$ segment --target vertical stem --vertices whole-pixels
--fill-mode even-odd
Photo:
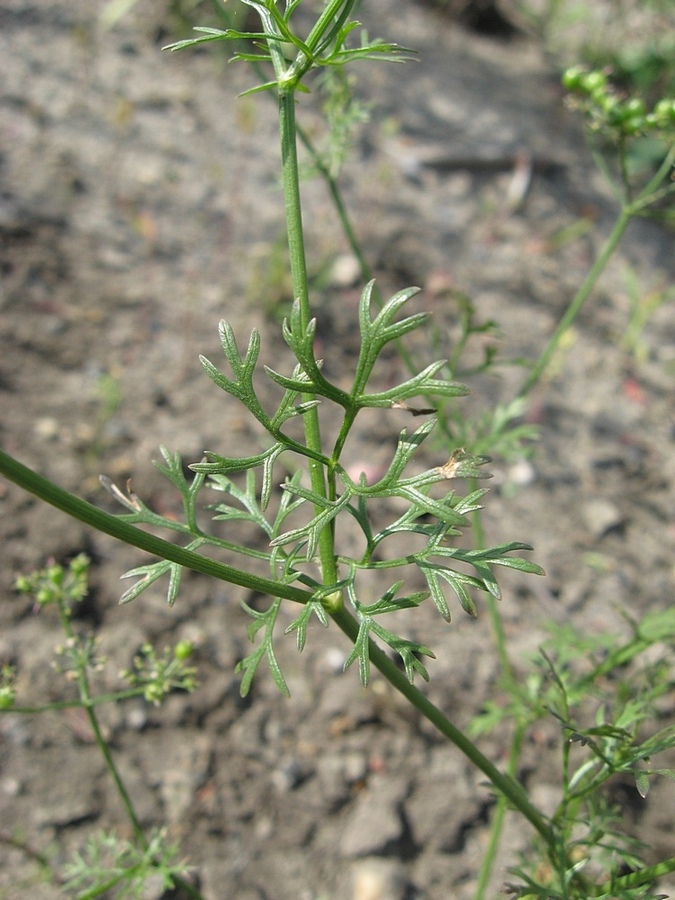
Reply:
[[[295,110],[295,92],[291,89],[279,90],[279,111],[281,146],[282,176],[291,274],[294,294],[294,298],[300,305],[302,327],[306,329],[311,317],[309,302],[308,285],[299,182],[296,137]]]
[[[492,872],[500,842],[508,803],[502,794],[498,799],[497,806],[492,819],[489,842],[484,855],[474,896],[476,900],[483,900]],[[516,685],[512,664],[508,654],[505,634],[496,599],[491,595],[488,595],[488,611],[499,661],[502,678],[512,687]],[[523,722],[516,722],[515,731],[511,743],[507,773],[511,778],[515,777],[525,731]],[[477,549],[485,548],[485,536],[481,511],[477,509],[472,518],[474,545]],[[472,487],[477,487],[475,480]]]
[[[497,802],[497,806],[493,816],[488,845],[484,853],[474,896],[475,900],[484,900],[498,850],[506,812],[509,804],[504,796],[500,795]],[[520,756],[525,729],[523,723],[518,723],[512,740],[507,768],[507,775],[514,779]]]
[[[372,271],[366,259],[344,203],[337,180],[331,173],[313,144],[305,130],[297,125],[297,133],[304,146],[311,156],[314,165],[326,184],[343,232],[351,251],[358,262],[362,281],[367,284],[372,278]],[[381,307],[381,302],[378,296],[377,285],[375,285],[373,298],[378,306]]]
[[[513,669],[508,655],[506,638],[500,613],[497,607],[497,600],[489,593],[487,600],[488,611],[498,656],[502,677],[511,684],[515,684]],[[485,549],[485,536],[480,508],[472,514],[472,531],[475,549]],[[472,483],[472,491],[478,487],[475,479]]]
[[[306,329],[311,319],[299,182],[295,117],[295,94],[293,88],[279,89],[279,114],[281,141],[282,173],[291,274],[294,297],[300,306],[301,328]],[[325,527],[319,536],[319,554],[324,583],[329,584],[338,581],[332,528]],[[322,446],[318,413],[315,407],[306,412],[303,418],[307,446],[318,454],[322,453]],[[319,460],[309,458],[310,479],[312,490],[323,497],[328,495],[323,465]],[[314,399],[313,395],[303,395],[303,402]]]
[[[111,776],[132,828],[137,843],[145,854],[150,846],[144,832],[133,803],[113,758],[110,748],[101,729],[95,709],[86,664],[83,660],[78,660],[76,675],[81,706],[85,710],[97,747],[102,755],[108,771]],[[63,600],[58,602],[59,615],[62,628],[68,639],[75,642],[76,638],[72,627],[69,612]],[[188,882],[177,875],[173,877],[174,885],[195,900],[204,900],[203,895]],[[83,896],[99,897],[101,892],[95,887],[92,892]],[[109,883],[113,886],[123,880],[125,876],[120,876]]]
[[[109,747],[102,733],[92,700],[91,689],[84,661],[78,661],[76,673],[79,694],[81,703],[87,716],[96,744],[104,759],[107,768],[114,782],[137,841],[145,852],[148,848],[148,843],[132,802],[112,757]],[[61,625],[65,634],[70,641],[77,641],[73,631],[69,614],[64,602],[59,601],[58,606]]]

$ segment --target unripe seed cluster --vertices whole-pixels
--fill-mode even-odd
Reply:
[[[569,69],[563,74],[562,82],[565,89],[571,93],[573,104],[587,115],[594,130],[602,130],[614,132],[617,136],[628,137],[643,135],[649,132],[672,132],[675,128],[675,99],[663,98],[658,101],[652,110],[648,112],[642,99],[635,96],[621,97],[610,81],[605,71],[587,70],[578,66]]]

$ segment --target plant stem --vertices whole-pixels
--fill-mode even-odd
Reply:
[[[294,298],[300,305],[302,328],[307,329],[311,316],[309,299],[300,192],[296,139],[295,110],[295,94],[292,89],[279,90],[279,113],[281,145],[282,179],[284,194],[289,256]],[[320,447],[315,448],[320,452]]]
[[[300,307],[301,328],[306,330],[311,320],[302,218],[297,151],[297,137],[295,119],[295,93],[293,89],[279,89],[279,116],[281,140],[282,172],[291,273],[294,296]],[[333,527],[324,527],[319,535],[319,553],[324,584],[328,585],[339,581],[334,549]],[[303,416],[306,443],[309,449],[318,454],[323,453],[318,413],[315,406]],[[328,493],[323,464],[311,456],[308,461],[312,491],[323,497],[329,497]],[[315,399],[312,394],[302,396],[303,403]],[[321,511],[317,506],[316,513]]]
[[[270,34],[268,45],[278,83],[279,125],[280,129],[282,176],[291,277],[294,299],[299,303],[301,327],[305,331],[311,319],[299,180],[299,171],[297,153],[297,130],[295,120],[295,91],[300,75],[289,80],[287,66],[267,13],[262,9],[258,9],[264,29]],[[314,454],[308,458],[311,487],[319,496],[328,497],[323,462],[319,460],[323,453],[318,412],[314,406],[303,417],[306,445]],[[324,585],[339,581],[334,550],[333,525],[322,530],[319,537],[319,554]],[[341,3],[332,0],[308,37],[310,47],[315,44],[333,18]],[[303,394],[303,403],[316,399],[312,394]]]
[[[503,829],[507,804],[505,797],[501,795],[492,819],[489,842],[482,861],[475,893],[475,900],[483,900],[484,894],[491,876]],[[507,650],[507,644],[502,621],[497,605],[497,600],[490,594],[487,599],[488,611],[500,665],[501,675],[505,682],[512,686],[516,685],[513,669]],[[512,739],[507,770],[509,777],[514,777],[520,755],[525,730],[524,723],[516,723],[515,732]],[[472,521],[474,543],[475,549],[483,549],[485,545],[485,535],[481,510],[477,509],[473,514]],[[474,481],[471,489],[476,489],[478,484]]]
[[[298,135],[304,146],[310,155],[316,169],[326,184],[343,232],[351,251],[358,262],[361,280],[366,283],[372,280],[373,275],[353,226],[343,199],[337,179],[333,176],[314,146],[307,132],[301,126],[296,125]],[[381,302],[376,284],[373,293],[374,302],[381,308]]]
[[[107,513],[67,491],[25,466],[0,448],[0,473],[14,483],[70,516],[104,533],[156,556],[176,563],[194,571],[265,594],[303,603],[309,602],[313,596],[311,592],[241,570],[193,552],[171,543],[120,520],[118,516]]]
[[[498,798],[497,806],[493,816],[488,845],[484,853],[474,896],[475,900],[484,900],[486,890],[491,876],[500,842],[506,813],[508,806],[506,799],[503,795]],[[524,723],[517,723],[511,743],[507,768],[507,776],[514,778],[521,752],[525,731]]]
[[[69,493],[26,467],[0,449],[0,473],[21,487],[71,516],[122,541],[199,572],[264,593],[303,603],[313,598],[310,592],[251,575],[171,544],[128,524]],[[511,778],[502,774],[446,716],[407,680],[385,653],[371,642],[370,651],[372,661],[390,683],[418,709],[439,731],[453,742],[489,779],[493,784],[531,823],[550,845],[554,847],[554,837],[548,825],[529,801],[520,785]],[[345,610],[341,608],[331,613],[339,628],[354,642],[358,634],[358,622]]]
[[[615,190],[621,203],[621,211],[609,237],[583,282],[554,331],[546,347],[531,370],[517,396],[525,397],[540,379],[548,365],[563,336],[573,323],[621,240],[631,219],[642,214],[645,209],[675,187],[671,184],[659,191],[660,187],[667,178],[675,162],[675,146],[673,144],[658,170],[635,198],[631,200],[629,188],[624,180],[623,191]],[[597,154],[599,167],[608,174],[602,155]],[[622,166],[625,156],[625,148],[621,148],[620,159]]]
[[[18,706],[14,705],[6,709],[0,709],[0,715],[4,712],[20,714],[34,714],[52,711],[60,711],[65,709],[78,708],[82,705],[80,700],[73,699],[68,701],[59,701],[38,706]],[[144,688],[139,687],[108,694],[96,695],[90,699],[90,704],[94,706],[120,702],[130,698],[143,696],[144,692]]]
[[[391,684],[442,734],[448,739],[481,771],[485,774],[492,784],[533,826],[553,852],[557,846],[554,833],[543,817],[531,803],[522,787],[511,777],[502,773],[485,757],[471,740],[446,717],[430,700],[408,681],[406,677],[389,658],[374,642],[370,640],[369,649],[371,661]],[[333,613],[332,617],[340,629],[355,643],[358,633],[358,623],[346,610],[341,609]]]
[[[83,659],[77,658],[75,673],[76,675],[81,707],[85,710],[96,744],[104,759],[107,768],[115,784],[118,793],[132,827],[136,840],[145,853],[149,846],[132,802],[115,764],[107,742],[104,737],[93,705],[90,685],[86,665]],[[69,613],[64,601],[60,600],[58,604],[59,615],[62,629],[71,643],[77,641],[72,626]]]
[[[537,383],[546,369],[563,336],[572,325],[588,297],[595,286],[597,281],[617,247],[633,214],[632,207],[624,207],[621,212],[604,246],[573,299],[555,329],[547,345],[528,375],[517,396],[522,397],[526,396]]]
[[[508,655],[506,638],[500,613],[497,607],[498,602],[492,594],[488,594],[487,601],[487,606],[500,666],[502,677],[511,684],[515,684],[515,680],[512,665]],[[480,550],[485,549],[486,543],[481,510],[477,509],[472,516],[472,532],[475,549]],[[471,490],[476,490],[479,484],[474,480],[471,486]]]
[[[675,872],[675,857],[672,857],[651,867],[641,869],[624,876],[617,878],[598,887],[595,896],[610,895],[610,892],[614,892],[652,883],[655,880],[668,874]]]

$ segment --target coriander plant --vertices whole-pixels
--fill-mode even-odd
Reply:
[[[234,402],[241,404],[267,435],[265,450],[235,459],[211,450],[186,473],[181,455],[162,447],[159,469],[181,495],[183,512],[180,522],[153,512],[135,492],[123,491],[104,475],[101,483],[126,509],[114,517],[76,498],[0,450],[0,471],[29,491],[84,522],[160,558],[125,574],[136,580],[121,598],[128,603],[160,579],[166,579],[168,605],[175,603],[185,567],[255,591],[269,600],[263,610],[246,606],[252,650],[237,664],[244,696],[263,662],[283,695],[289,691],[275,651],[281,606],[294,603],[299,613],[285,631],[303,650],[311,619],[340,628],[353,644],[344,667],[355,666],[365,686],[373,665],[486,776],[500,798],[491,843],[475,896],[483,897],[507,804],[518,811],[535,830],[547,866],[545,878],[524,864],[515,871],[521,881],[509,889],[517,896],[563,899],[639,897],[660,874],[675,871],[675,858],[648,869],[632,856],[633,872],[619,877],[611,867],[585,869],[593,851],[603,848],[603,817],[581,842],[573,825],[582,814],[582,802],[597,798],[607,776],[619,770],[631,771],[643,791],[652,773],[673,774],[666,767],[643,768],[646,756],[675,745],[671,731],[635,747],[637,718],[615,717],[593,727],[573,719],[574,691],[552,655],[546,655],[535,693],[519,691],[494,602],[501,596],[494,569],[501,566],[542,575],[541,567],[516,553],[532,549],[520,540],[484,547],[478,509],[487,491],[478,486],[491,453],[517,448],[532,432],[519,421],[525,397],[546,371],[552,354],[581,309],[633,216],[645,214],[670,196],[675,146],[667,150],[662,164],[638,188],[626,166],[629,141],[648,130],[671,135],[675,118],[673,101],[660,100],[651,112],[618,95],[602,74],[571,70],[564,79],[598,139],[601,163],[616,162],[620,214],[610,238],[538,360],[532,364],[518,395],[475,426],[457,427],[442,405],[468,392],[454,374],[464,343],[479,330],[470,301],[464,305],[463,337],[451,360],[439,359],[383,391],[371,386],[381,353],[392,344],[406,362],[405,336],[427,324],[427,315],[406,310],[417,289],[411,286],[383,300],[366,276],[357,311],[359,357],[348,380],[331,381],[316,351],[316,320],[307,278],[297,142],[308,144],[318,171],[325,177],[349,241],[356,247],[355,237],[339,193],[335,172],[296,123],[296,96],[325,71],[338,71],[355,61],[401,61],[412,52],[397,45],[369,39],[352,16],[356,0],[328,0],[302,35],[296,23],[303,0],[242,0],[260,19],[254,30],[198,28],[199,36],[170,45],[173,51],[221,41],[235,45],[234,59],[247,61],[262,77],[247,93],[272,92],[277,100],[286,227],[294,302],[281,330],[295,363],[285,372],[266,364],[259,332],[238,336],[226,320],[219,329],[224,361],[200,359],[207,377]],[[396,612],[431,602],[445,622],[452,618],[451,597],[471,616],[478,615],[480,594],[486,597],[511,707],[488,710],[478,730],[508,717],[516,724],[507,773],[500,771],[456,725],[413,684],[416,675],[429,680],[424,658],[433,658],[433,649],[401,634]],[[533,803],[515,775],[524,733],[542,712],[545,677],[549,711],[559,720],[564,738],[564,799],[555,815],[546,817]],[[367,409],[401,409],[422,424],[401,430],[386,472],[374,483],[354,474],[348,460],[348,439],[360,415]],[[261,540],[242,544],[202,525],[198,515],[206,488],[219,496],[210,507],[215,522],[246,523],[256,529]],[[434,429],[466,437],[421,473],[409,465]],[[573,774],[568,764],[569,742],[585,742],[592,760]],[[136,672],[150,701],[164,691],[164,680],[143,682],[145,661],[139,659]],[[276,406],[268,409],[255,386],[265,376],[278,390]],[[477,541],[470,550],[457,542],[464,528],[473,522]],[[376,596],[370,592],[364,575],[376,570],[385,586]],[[136,836],[142,864],[152,843],[142,832]],[[349,527],[361,539],[357,553],[342,538]],[[381,517],[391,498],[397,499],[395,517],[384,524]],[[325,438],[328,418],[338,426],[331,442]],[[167,530],[180,544],[155,536],[155,529]],[[455,492],[456,480],[469,481],[466,493]],[[663,630],[655,629],[650,643],[665,639]],[[590,692],[592,678],[580,688]]]

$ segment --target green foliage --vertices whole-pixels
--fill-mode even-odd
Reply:
[[[438,419],[443,440],[448,440],[477,456],[496,457],[505,460],[521,459],[531,455],[539,434],[537,426],[523,420],[528,407],[525,397],[518,397],[472,413],[457,404],[440,404]],[[506,366],[524,366],[528,363],[521,359],[502,358],[498,353],[496,341],[499,336],[499,327],[494,320],[481,320],[471,299],[460,292],[452,292],[452,299],[457,310],[459,331],[448,361],[448,371],[457,372],[462,379],[470,379],[485,373],[495,373]],[[478,338],[482,359],[466,368],[464,358],[475,342]],[[485,338],[493,338],[495,342],[488,342]]]
[[[153,646],[147,642],[143,644],[139,653],[134,657],[132,669],[122,671],[119,676],[133,687],[142,687],[145,700],[156,706],[160,705],[163,698],[174,690],[183,690],[191,692],[196,688],[196,669],[185,664],[192,652],[192,647],[188,642],[182,641],[172,650],[165,646],[162,656],[158,656]]]
[[[631,633],[628,638],[608,633],[588,635],[569,626],[557,627],[523,676],[503,681],[504,701],[492,700],[474,721],[471,731],[477,736],[513,720],[528,729],[553,716],[560,728],[561,799],[550,819],[563,849],[539,846],[539,854],[524,860],[513,872],[522,883],[510,886],[514,897],[580,898],[585,896],[645,898],[645,887],[620,887],[615,874],[624,867],[634,871],[643,868],[644,847],[626,832],[620,811],[606,790],[614,779],[629,778],[640,797],[646,797],[656,776],[675,779],[675,769],[652,762],[656,756],[675,749],[675,725],[659,728],[659,700],[670,695],[675,685],[675,611],[671,608],[647,614],[641,621],[630,623]],[[595,886],[606,880],[609,890],[596,892]]]
[[[16,692],[14,683],[16,672],[15,667],[8,665],[4,665],[0,671],[0,711],[12,708],[16,700]]]
[[[669,179],[673,168],[675,140],[675,99],[663,95],[650,106],[638,93],[624,95],[603,70],[588,70],[576,65],[563,74],[563,85],[569,93],[569,104],[584,115],[589,136],[596,151],[596,159],[609,178],[618,185],[617,193],[628,201],[634,201],[634,214],[655,214],[654,205],[660,200],[671,197],[675,186]],[[669,208],[659,210],[662,217],[672,219],[675,215],[671,204]]]
[[[242,696],[246,696],[249,692],[253,677],[262,659],[267,658],[269,669],[274,681],[281,693],[287,696],[291,695],[276,658],[273,645],[273,631],[281,605],[281,600],[277,597],[266,612],[259,612],[244,603],[244,609],[254,620],[247,628],[249,640],[253,642],[259,630],[264,629],[261,643],[247,656],[237,664],[236,671],[243,674],[240,690]]]
[[[174,51],[216,41],[252,41],[254,50],[241,49],[236,51],[233,58],[256,64],[273,63],[276,69],[280,62],[284,70],[275,79],[254,87],[244,93],[253,93],[266,90],[303,90],[302,80],[310,71],[328,66],[339,67],[356,60],[379,59],[389,61],[402,61],[402,54],[413,52],[398,45],[377,40],[370,41],[365,31],[361,32],[360,46],[348,46],[347,38],[360,27],[360,23],[348,20],[356,0],[330,0],[307,37],[303,40],[292,28],[292,16],[303,0],[287,0],[282,11],[274,0],[241,0],[257,12],[260,18],[262,30],[254,32],[242,31],[232,28],[223,29],[200,27],[194,27],[202,36],[173,43],[166,48]],[[285,66],[286,60],[294,55],[294,60]]]
[[[424,312],[401,318],[397,315],[417,291],[413,288],[395,294],[374,317],[371,310],[373,282],[363,290],[359,306],[360,350],[350,391],[336,385],[323,376],[321,361],[314,356],[316,320],[303,324],[298,302],[283,325],[284,337],[299,363],[290,376],[265,367],[266,375],[285,391],[274,414],[267,414],[253,384],[261,348],[259,333],[252,332],[244,355],[239,351],[232,327],[225,321],[220,325],[221,345],[233,375],[222,374],[214,364],[202,357],[203,369],[217,386],[244,405],[270,435],[271,447],[252,457],[228,458],[209,451],[206,461],[189,466],[197,475],[188,485],[179,456],[161,450],[166,464],[157,466],[179,490],[185,512],[185,524],[159,519],[135,495],[129,498],[116,489],[112,491],[132,513],[124,518],[134,523],[159,524],[191,536],[190,550],[206,544],[266,560],[273,577],[284,584],[300,583],[314,589],[312,610],[327,624],[320,610],[334,611],[345,591],[361,627],[357,644],[346,665],[359,658],[359,672],[364,685],[368,677],[368,635],[375,635],[400,655],[410,680],[416,671],[426,679],[429,675],[414,654],[433,655],[431,651],[410,642],[380,625],[374,616],[419,604],[429,595],[446,622],[452,617],[442,585],[450,586],[467,614],[477,615],[472,589],[501,596],[492,568],[501,565],[541,575],[538,565],[508,554],[532,548],[516,541],[486,550],[466,550],[447,544],[459,534],[486,491],[476,489],[462,499],[452,489],[439,498],[432,496],[431,487],[459,478],[481,479],[487,459],[456,450],[445,463],[406,477],[406,468],[436,424],[431,417],[410,434],[402,429],[388,471],[374,484],[353,480],[340,461],[346,438],[361,409],[407,407],[405,400],[421,395],[428,397],[457,397],[467,392],[463,385],[435,376],[446,364],[442,359],[386,391],[369,392],[368,386],[381,351],[428,321]],[[244,607],[253,620],[248,630],[250,640],[262,635],[259,645],[236,668],[243,674],[241,692],[247,694],[258,665],[266,658],[272,677],[283,694],[289,692],[274,651],[274,630],[281,604],[277,597],[264,612]],[[224,494],[226,498],[211,507],[218,522],[249,522],[261,531],[270,549],[257,551],[209,536],[196,525],[195,500],[203,485]],[[340,409],[343,423],[331,455],[313,453],[309,445],[290,438],[282,428],[290,419],[307,415],[318,403],[319,397]],[[429,591],[415,592],[402,600],[393,599],[405,580],[399,580],[372,603],[360,599],[359,575],[369,569],[421,572]],[[300,469],[282,484],[282,497],[273,516],[266,518],[275,480],[275,467],[287,451],[322,467],[331,490],[325,494],[303,484]],[[173,563],[162,561],[126,572],[126,576],[142,578],[121,597],[123,602],[133,599],[162,576],[169,575],[168,603],[175,602],[181,569]],[[348,513],[362,532],[364,554],[356,559],[340,553],[337,521]],[[329,530],[336,546],[336,580],[323,583],[315,578],[317,552],[323,533]],[[387,526],[375,529],[371,506],[391,497],[405,501],[407,509]],[[385,555],[387,538],[402,534],[420,537],[420,547],[401,557]],[[296,627],[299,649],[305,647],[307,610]],[[305,523],[286,528],[286,519],[305,509]],[[247,471],[245,487],[240,488],[230,476]],[[259,493],[254,469],[263,469]]]
[[[153,890],[173,890],[188,870],[184,862],[175,860],[179,852],[177,846],[168,842],[166,830],[155,830],[150,836],[147,846],[141,847],[112,833],[98,832],[88,840],[83,851],[74,853],[72,861],[64,866],[64,890],[75,900],[92,900],[97,897],[109,897],[115,900],[140,900],[147,896],[148,883],[152,882]]]
[[[266,435],[264,450],[236,459],[211,451],[186,474],[181,456],[162,447],[158,468],[182,498],[182,521],[153,513],[135,493],[122,491],[104,476],[101,483],[126,509],[116,520],[63,492],[0,451],[0,471],[75,516],[141,547],[138,527],[166,530],[182,542],[180,555],[173,544],[156,542],[166,556],[125,573],[137,581],[121,597],[131,602],[161,578],[168,578],[167,603],[176,602],[184,560],[200,572],[217,557],[235,558],[242,569],[218,562],[215,575],[259,592],[264,609],[245,604],[253,649],[237,665],[243,695],[264,660],[280,692],[289,693],[274,650],[283,598],[303,604],[286,631],[303,650],[313,616],[324,626],[335,623],[353,642],[344,667],[357,663],[361,683],[367,684],[372,664],[486,775],[499,794],[501,811],[509,801],[537,831],[540,856],[527,855],[514,871],[513,896],[573,900],[647,897],[656,877],[675,870],[675,858],[647,869],[638,843],[626,835],[604,788],[612,777],[629,777],[643,798],[658,775],[674,778],[674,770],[651,760],[675,746],[675,727],[658,728],[660,701],[673,688],[672,657],[675,629],[672,612],[654,613],[631,625],[631,637],[587,636],[559,627],[522,680],[514,676],[494,602],[500,595],[495,566],[543,575],[539,566],[514,554],[532,548],[516,540],[484,548],[479,513],[486,491],[476,486],[492,453],[512,457],[525,452],[537,433],[523,420],[525,398],[539,382],[633,218],[662,208],[673,192],[675,109],[672,99],[624,95],[604,71],[573,67],[563,79],[575,107],[583,113],[599,164],[615,186],[620,210],[614,229],[516,396],[469,422],[453,403],[468,390],[454,379],[488,371],[497,363],[493,347],[474,368],[462,371],[463,352],[473,336],[491,334],[496,324],[479,322],[470,299],[459,296],[460,338],[449,360],[439,359],[382,391],[372,385],[378,358],[391,344],[405,361],[404,338],[428,322],[425,313],[402,314],[418,289],[403,289],[382,304],[370,280],[361,294],[358,311],[360,346],[354,373],[331,382],[315,352],[317,324],[311,313],[300,204],[295,93],[322,82],[329,88],[333,157],[309,150],[329,186],[350,243],[356,242],[334,181],[350,132],[363,113],[351,100],[344,64],[361,59],[403,60],[404,48],[369,38],[351,18],[356,0],[327,0],[312,27],[300,37],[294,17],[303,0],[241,0],[260,18],[259,30],[247,31],[241,21],[223,29],[201,26],[198,37],[171,44],[173,50],[221,41],[235,42],[234,56],[266,74],[249,92],[272,91],[277,93],[293,305],[281,333],[296,361],[290,373],[259,365],[262,338],[254,329],[242,354],[230,323],[221,322],[220,335],[227,373],[202,356],[201,363],[211,381],[245,409]],[[67,572],[56,565],[19,581],[19,589],[34,596],[38,608],[55,604],[65,636],[62,667],[77,684],[78,700],[48,707],[82,706],[135,833],[133,845],[102,835],[68,869],[69,888],[80,900],[104,894],[138,898],[151,877],[200,897],[184,880],[161,831],[145,836],[97,721],[95,705],[139,695],[156,704],[172,689],[193,690],[196,678],[186,641],[160,655],[145,644],[124,676],[131,687],[100,698],[92,693],[88,675],[103,664],[95,638],[73,632],[71,608],[86,592],[86,559],[77,558]],[[501,773],[460,730],[412,684],[415,674],[429,680],[424,658],[434,658],[431,648],[398,634],[393,614],[431,601],[445,621],[452,617],[447,595],[452,592],[467,615],[477,615],[476,596],[483,594],[493,622],[497,655],[503,667],[503,699],[493,699],[473,724],[474,736],[511,722],[515,729],[508,774]],[[356,420],[365,409],[401,410],[425,419],[414,431],[400,430],[388,468],[373,484],[354,474],[343,454]],[[515,776],[526,730],[551,715],[560,726],[561,798],[552,816],[537,810]],[[439,422],[447,442],[440,462],[411,474],[411,465]],[[637,142],[649,138],[659,142],[655,171],[637,172],[630,159]],[[39,712],[16,706],[11,667],[4,667],[0,684],[0,710]],[[392,580],[373,598],[363,574],[392,569]],[[263,372],[281,396],[271,413],[256,387]],[[493,862],[502,819],[498,812],[480,883],[485,883]],[[217,527],[202,527],[200,501],[205,490],[219,496],[209,507]],[[332,447],[321,437],[320,416],[328,414],[339,423]],[[356,528],[362,546],[346,552],[342,523]],[[133,0],[116,0],[106,8],[112,20],[131,7]],[[474,547],[466,548],[457,540],[469,523],[476,525]],[[447,485],[458,478],[471,481],[463,498]],[[242,523],[258,533],[258,540],[239,540]],[[380,644],[399,657],[406,675],[390,661]],[[396,519],[381,521],[395,498]],[[219,535],[233,525],[234,541]],[[421,397],[425,407],[407,405]]]
[[[649,112],[644,101],[638,96],[623,97],[613,86],[605,73],[597,70],[588,71],[581,67],[574,67],[566,71],[563,77],[563,86],[579,98],[579,107],[589,119],[591,129],[604,132],[612,136],[615,140],[650,133],[672,133],[675,123],[675,100],[663,97],[658,100]]]
[[[521,459],[532,455],[535,443],[539,440],[539,428],[534,424],[523,421],[527,408],[527,401],[520,396],[506,403],[500,403],[471,417],[462,415],[456,411],[445,418],[442,424],[457,444],[470,449],[472,453],[483,455],[487,453],[505,460]]]
[[[370,668],[370,652],[369,637],[371,633],[378,637],[398,654],[403,662],[408,679],[412,683],[415,671],[428,681],[430,676],[419,658],[423,656],[435,658],[433,652],[428,648],[416,642],[400,638],[384,627],[376,620],[376,616],[402,609],[416,607],[428,595],[423,592],[396,599],[396,594],[404,582],[397,582],[376,602],[368,606],[361,604],[355,595],[353,588],[353,582],[349,584],[350,597],[358,618],[359,630],[354,646],[345,663],[345,669],[358,659],[360,679],[363,685],[368,685]]]
[[[120,677],[128,682],[129,688],[114,693],[97,695],[92,691],[91,676],[103,668],[106,661],[99,653],[100,637],[74,632],[72,618],[73,607],[87,595],[89,559],[82,553],[69,562],[68,568],[52,562],[47,568],[18,578],[15,585],[19,592],[33,597],[39,610],[55,607],[66,642],[56,650],[58,661],[54,669],[64,675],[65,682],[77,684],[77,700],[60,701],[35,707],[18,706],[14,681],[14,667],[4,666],[0,674],[0,712],[33,714],[79,706],[85,713],[96,745],[101,754],[128,818],[134,837],[133,842],[101,831],[93,835],[82,852],[76,852],[59,876],[65,891],[76,900],[89,900],[105,896],[119,900],[146,897],[149,882],[168,890],[180,886],[195,900],[204,899],[183,877],[188,869],[183,862],[175,862],[176,848],[168,843],[165,830],[155,830],[146,838],[98,719],[96,706],[140,696],[156,706],[173,690],[193,691],[196,686],[196,669],[187,664],[193,649],[190,641],[179,641],[173,649],[165,648],[161,656],[146,641],[134,659],[132,669],[121,672]],[[19,840],[13,839],[11,843],[42,865],[50,867],[49,862]],[[176,458],[167,454],[164,473],[182,487],[176,473]],[[142,507],[139,500],[121,496],[127,506]],[[184,497],[189,509],[191,494],[186,487]]]
[[[356,99],[353,92],[354,79],[343,67],[327,67],[317,79],[317,88],[323,97],[322,112],[327,128],[327,135],[322,147],[316,149],[316,158],[313,164],[313,173],[320,174],[325,171],[331,179],[337,179],[352,146],[357,127],[369,119],[369,106]]]
[[[40,608],[56,604],[68,617],[72,612],[74,605],[82,600],[87,595],[89,560],[84,554],[80,554],[71,561],[67,570],[57,564],[53,564],[44,569],[16,579],[16,588],[20,593],[32,595]]]

